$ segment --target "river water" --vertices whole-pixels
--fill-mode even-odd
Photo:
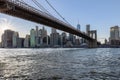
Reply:
[[[106,48],[102,49],[103,48],[93,49],[88,49],[70,48],[58,48],[52,49],[48,48],[50,49],[0,49],[0,80],[120,80],[120,49],[118,48],[114,49],[110,48]]]

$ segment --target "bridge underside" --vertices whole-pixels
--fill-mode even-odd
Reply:
[[[94,41],[94,39],[83,33],[76,29],[65,25],[57,22],[58,21],[53,21],[53,20],[39,14],[35,13],[35,12],[25,8],[15,5],[11,3],[7,3],[2,0],[3,1],[0,0],[0,12],[6,14],[20,18],[34,22],[42,24],[48,26],[61,30],[72,34],[77,35],[77,36],[82,37],[86,39],[91,42],[92,41]]]

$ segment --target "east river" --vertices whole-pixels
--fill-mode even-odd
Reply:
[[[0,80],[120,80],[120,48],[112,49],[113,48],[108,48],[88,49],[70,48],[53,48],[55,49],[50,48],[46,49],[0,49]]]

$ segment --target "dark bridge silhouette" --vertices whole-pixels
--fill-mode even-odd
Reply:
[[[95,39],[84,33],[83,33],[80,31],[76,29],[72,26],[71,25],[64,22],[60,20],[49,14],[39,10],[23,2],[16,0],[0,0],[0,12],[5,14],[21,18],[27,20],[38,23],[48,26],[64,31],[78,36],[84,38],[88,40],[89,43],[90,41],[90,46],[92,47],[96,47],[96,44],[94,43],[99,43],[95,40],[97,39]],[[92,43],[94,44],[91,44]]]

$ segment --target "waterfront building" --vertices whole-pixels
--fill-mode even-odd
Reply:
[[[35,46],[37,47],[39,43],[39,38],[38,34],[39,36],[38,32],[39,34],[38,26],[36,26],[35,37],[35,43],[36,41]]]
[[[50,35],[50,45],[53,46],[58,46],[59,45],[59,41],[60,37],[59,33],[53,33],[51,34]]]
[[[36,35],[35,37],[36,33],[34,29],[31,29],[30,34],[30,47],[35,48],[36,46]]]
[[[48,45],[48,40],[47,31],[44,27],[44,25],[41,31],[41,33],[42,45]]]
[[[2,36],[2,47],[7,48],[12,48],[13,46],[13,37],[14,31],[10,30],[5,30],[3,35]]]
[[[47,31],[43,25],[43,27],[41,31],[41,37],[43,38],[47,36]]]
[[[48,45],[48,38],[47,31],[44,27],[43,25],[43,28],[39,30],[38,26],[36,26],[36,30],[32,29],[31,28],[30,35],[30,47],[41,47],[47,45]],[[26,41],[26,40],[25,39],[25,41]],[[27,47],[27,46],[26,45],[26,47]]]
[[[24,38],[19,38],[18,41],[18,48],[23,48],[24,46]]]
[[[55,46],[61,45],[60,44],[60,37],[59,32],[58,34],[55,28],[52,28],[51,32],[52,30],[52,33],[50,35],[50,45],[54,47]]]
[[[14,32],[13,35],[13,39],[12,37],[13,41],[13,48],[17,48],[18,47],[17,43],[18,44],[19,35],[18,32]]]
[[[62,46],[66,44],[67,42],[67,35],[64,31],[61,35],[61,44]]]
[[[54,28],[53,27],[51,31],[53,31],[50,33],[57,33],[57,30]]]
[[[43,33],[42,29],[39,29],[38,32],[38,41],[37,45],[39,48],[42,44],[42,31]]]
[[[107,39],[105,39],[105,44],[108,44]]]
[[[0,41],[0,48],[2,48],[2,43]]]
[[[43,28],[38,31],[38,42],[37,46],[40,46],[38,47],[43,46],[49,45],[48,44],[48,38],[47,31],[43,25]]]
[[[75,39],[75,45],[80,45],[80,39]]]
[[[69,33],[69,42],[70,40],[73,45],[75,44],[76,35],[75,37],[74,35]]]
[[[67,41],[66,45],[64,46],[67,47],[73,47],[73,43],[72,45],[71,41]]]
[[[91,29],[90,31],[90,24],[87,24],[86,27],[86,33],[84,32],[82,33],[89,35],[87,36],[91,36],[90,33]],[[84,43],[89,44],[88,40],[85,40],[83,37],[81,40],[81,44],[86,44]]]
[[[110,39],[114,39],[119,40],[120,38],[120,27],[116,26],[112,27],[110,29]]]
[[[25,48],[29,48],[30,46],[30,35],[26,35],[24,42],[24,46]]]
[[[1,46],[2,47],[4,48],[5,46],[5,36],[4,35],[6,34],[2,34],[2,35],[1,39],[2,37],[1,41],[2,39]]]
[[[115,27],[111,27],[110,30],[110,44],[113,45],[120,45],[120,27],[118,26],[113,26]]]
[[[38,26],[36,26],[36,33],[35,31],[37,38],[38,36],[38,31],[39,33],[38,28]]]

